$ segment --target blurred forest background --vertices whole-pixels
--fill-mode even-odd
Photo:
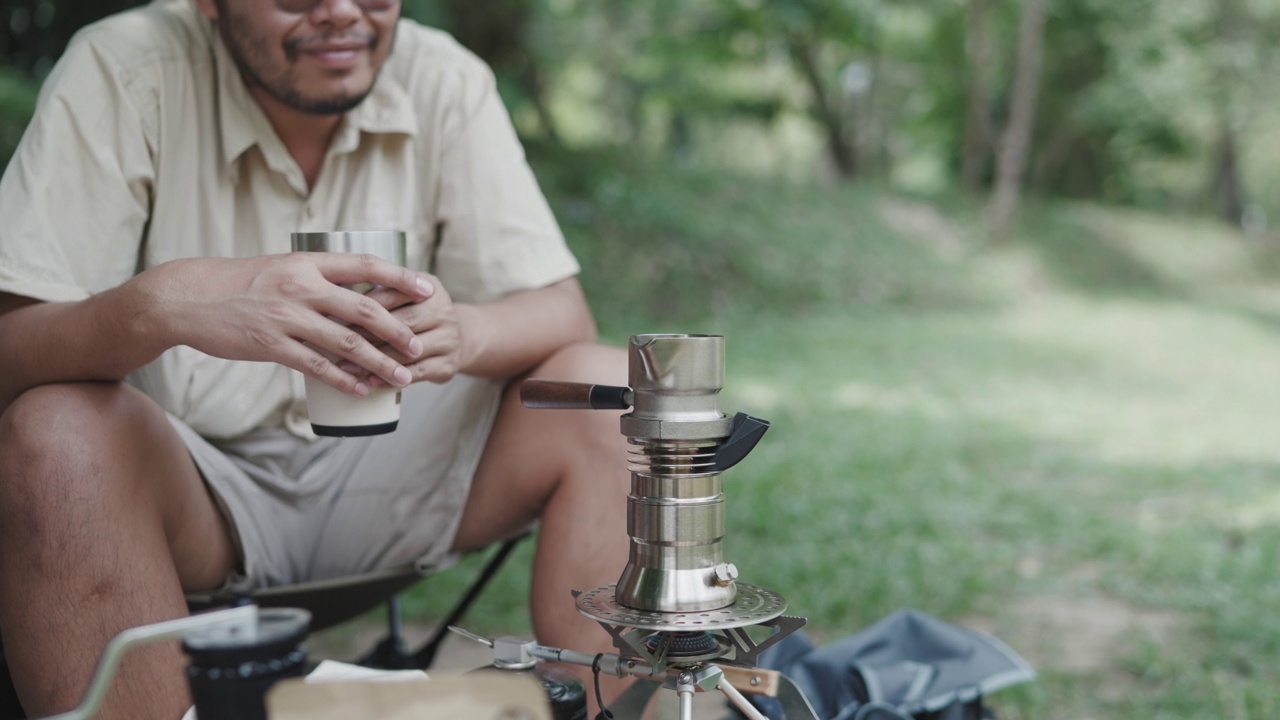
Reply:
[[[574,0],[405,0],[405,15],[448,29],[493,66],[522,134],[531,141],[576,151],[605,149],[729,170],[797,179],[872,180],[920,193],[958,186],[975,193],[995,191],[1002,179],[1038,195],[1097,200],[1155,209],[1210,213],[1259,232],[1280,212],[1275,86],[1280,5],[1268,0],[927,0],[653,0],[644,3]],[[36,88],[75,30],[100,16],[141,3],[136,0],[11,0],[0,4],[0,55],[6,66],[0,82],[0,152],[6,158],[29,116]]]
[[[448,30],[492,65],[529,157],[584,269],[582,279],[607,341],[642,332],[716,332],[729,338],[724,408],[768,417],[775,427],[728,481],[726,552],[749,582],[783,592],[820,642],[850,633],[905,605],[993,632],[1034,663],[1041,679],[994,698],[1002,718],[1280,718],[1280,372],[1280,57],[1280,3],[1267,0],[404,0],[405,14]],[[0,1],[0,161],[8,158],[33,110],[40,83],[77,27],[135,3],[124,0]],[[479,632],[527,634],[527,561],[511,564],[466,622]],[[463,581],[446,572],[404,598],[416,620],[438,617]]]

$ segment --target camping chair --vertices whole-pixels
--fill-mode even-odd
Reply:
[[[526,532],[503,542],[493,550],[462,596],[423,644],[417,649],[406,648],[398,595],[425,578],[412,565],[353,576],[286,586],[262,588],[233,587],[213,592],[187,594],[188,608],[193,612],[249,602],[265,607],[294,607],[308,610],[312,616],[310,632],[317,632],[350,620],[383,603],[387,605],[388,624],[386,635],[355,662],[365,666],[383,669],[428,669],[449,633],[448,626],[459,622],[516,546],[532,532]],[[22,720],[24,716],[9,678],[8,666],[0,652],[0,720]]]
[[[532,533],[526,532],[501,543],[490,555],[465,592],[420,648],[411,651],[405,647],[399,599],[399,594],[424,578],[412,565],[348,577],[285,586],[254,589],[232,587],[210,593],[191,593],[187,595],[188,608],[193,612],[249,602],[264,607],[293,607],[308,610],[311,614],[310,632],[314,633],[343,623],[385,603],[388,617],[387,634],[357,662],[362,665],[383,669],[428,669],[449,633],[448,626],[459,622],[519,542]]]

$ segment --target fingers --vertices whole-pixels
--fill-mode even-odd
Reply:
[[[338,289],[317,303],[317,309],[324,314],[350,326],[339,339],[341,343],[332,349],[339,355],[353,359],[349,354],[363,348],[353,335],[359,337],[372,347],[368,340],[382,340],[408,357],[416,357],[422,353],[422,344],[417,338],[411,325],[394,315],[373,298],[350,290]]]
[[[409,352],[401,353],[388,346],[377,347],[354,328],[327,320],[328,325],[308,334],[311,344],[318,350],[328,353],[339,361],[344,360],[355,364],[374,377],[380,378],[385,386],[405,387],[413,381],[413,373],[401,363],[400,358],[416,358],[422,354],[423,342],[410,332]],[[339,370],[354,377],[360,374]],[[313,373],[316,378],[324,379],[321,375]]]
[[[331,386],[343,392],[360,397],[366,396],[372,391],[367,379],[359,374],[346,371],[337,366],[321,353],[301,342],[294,341],[287,347],[282,349],[283,356],[279,362]]]
[[[417,380],[444,381],[456,374],[456,341],[448,342],[449,333],[439,331],[440,327],[451,327],[456,338],[456,323],[449,323],[451,301],[431,276],[416,273],[370,255],[307,253],[326,280],[335,285],[374,284],[374,288],[365,294],[339,286],[314,301],[313,308],[326,317],[320,327],[310,328],[301,334],[315,349],[333,359],[327,369],[312,357],[306,360],[316,365],[308,374],[345,390],[362,383],[369,387],[403,387]],[[429,339],[437,350],[423,357]],[[334,372],[346,377],[335,379]]]
[[[414,330],[421,331],[422,311],[412,310],[432,298],[448,300],[447,294],[439,291],[434,278],[429,275],[404,271],[413,277],[413,285],[419,292],[425,289],[426,295],[412,293],[393,287],[377,285],[365,294],[352,291],[337,294],[322,308],[326,313],[355,327],[368,339],[377,344],[379,340],[384,341],[410,358],[416,358],[422,351],[421,345],[414,343]],[[373,256],[368,256],[370,262],[377,264],[383,262]],[[404,269],[393,265],[392,269],[398,271]],[[390,311],[398,311],[393,316]]]
[[[435,292],[435,285],[425,277],[413,271],[369,254],[323,253],[307,253],[326,279],[337,285],[353,285],[370,283],[399,291],[410,298],[423,301]]]
[[[427,349],[422,356],[414,358],[406,358],[390,348],[384,347],[379,348],[393,359],[404,364],[412,376],[412,382],[426,381],[440,383],[446,382],[459,372],[458,353],[460,342],[455,326],[441,326],[423,333],[419,337]],[[373,388],[380,388],[392,386],[383,379],[354,363],[339,362],[340,369],[366,381]]]
[[[398,290],[382,287],[376,287],[365,294],[389,311],[394,311],[407,305],[424,301],[418,298],[409,296]],[[430,282],[429,275],[426,279]],[[433,297],[437,295],[434,291]]]

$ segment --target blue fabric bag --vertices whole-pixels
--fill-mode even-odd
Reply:
[[[778,670],[793,681],[810,702],[820,720],[977,720],[994,716],[982,705],[982,698],[1004,688],[1035,679],[1035,670],[1001,641],[985,633],[952,625],[913,609],[903,609],[857,633],[819,648],[802,631],[790,636],[763,652],[759,667]],[[785,720],[779,701],[765,697],[752,697],[751,702],[772,720]]]

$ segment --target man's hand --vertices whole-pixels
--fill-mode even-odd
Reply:
[[[371,383],[399,387],[410,384],[418,371],[404,366],[423,355],[424,342],[417,333],[432,336],[430,328],[440,324],[432,314],[410,310],[438,294],[437,286],[409,270],[371,255],[332,253],[293,253],[240,259],[204,258],[172,261],[154,269],[147,309],[177,341],[210,355],[230,359],[277,362],[356,396],[368,395]],[[342,287],[363,283],[378,285],[409,303],[393,314],[379,300]],[[452,304],[445,295],[443,305],[451,310]]]
[[[414,296],[395,288],[384,286],[373,290],[366,296],[388,310],[392,316],[413,330],[423,349],[415,356],[406,355],[386,342],[381,342],[370,332],[365,333],[365,338],[374,342],[376,348],[398,362],[403,363],[411,373],[413,382],[424,381],[443,383],[453,378],[461,366],[462,337],[457,307],[436,277],[423,273],[418,276],[420,282],[435,289],[428,297]],[[340,369],[357,376],[370,374],[356,363],[345,362],[339,364]],[[371,387],[386,387],[390,385],[383,376],[369,375],[368,382]]]
[[[367,297],[390,310],[392,315],[413,329],[424,348],[418,356],[408,356],[365,330],[365,337],[388,356],[408,367],[415,381],[446,382],[459,373],[492,378],[510,378],[531,369],[558,349],[570,343],[589,341],[595,339],[595,325],[577,281],[572,277],[541,288],[512,293],[497,301],[481,304],[455,303],[437,278],[421,273],[419,279],[433,286],[434,292],[427,298],[416,297],[390,286],[374,289]],[[360,377],[371,387],[391,386],[383,377],[372,376],[356,362],[344,361],[339,364],[342,371]]]

